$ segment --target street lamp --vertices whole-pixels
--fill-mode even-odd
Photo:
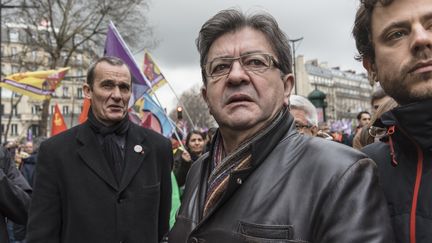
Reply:
[[[297,94],[297,83],[296,66],[296,57],[295,53],[296,47],[296,43],[303,40],[303,37],[302,37],[295,39],[291,39],[289,40],[292,45],[293,59],[294,78],[294,86],[295,90],[294,94],[298,95]]]

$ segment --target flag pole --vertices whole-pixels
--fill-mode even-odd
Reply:
[[[187,117],[193,128],[195,128],[195,125],[192,120],[186,108],[179,98],[178,96],[171,85],[167,78],[165,78],[166,82],[174,95],[177,101],[183,108]],[[145,49],[144,50],[144,57],[146,52],[154,62],[155,63],[153,56]],[[154,92],[152,88],[152,92],[155,97],[156,97],[155,90]]]

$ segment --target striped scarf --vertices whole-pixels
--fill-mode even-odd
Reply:
[[[205,217],[220,200],[227,187],[231,172],[238,171],[250,168],[251,157],[252,157],[250,145],[254,143],[263,137],[273,129],[281,120],[286,109],[282,109],[270,125],[263,130],[241,144],[234,152],[227,156],[224,150],[222,138],[218,132],[215,142],[212,163],[212,167],[213,169],[208,179],[208,184],[203,214]]]

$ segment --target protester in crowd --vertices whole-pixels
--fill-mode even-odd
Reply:
[[[318,130],[317,137],[319,137],[323,138],[327,140],[333,141],[333,137],[330,134],[330,128],[327,122],[321,121],[323,122],[318,122]]]
[[[288,107],[289,99],[293,84],[292,59],[288,40],[272,16],[258,13],[247,16],[233,9],[219,12],[204,24],[197,39],[204,84],[202,94],[219,127],[210,152],[205,154],[192,165],[187,178],[183,199],[175,225],[169,235],[169,242],[318,242],[322,243],[337,242],[391,242],[391,229],[384,199],[379,187],[374,163],[363,154],[353,149],[324,139],[300,135],[297,131]]]
[[[304,134],[312,136],[316,136],[318,132],[318,117],[315,106],[306,98],[298,95],[290,95],[290,101],[289,105],[291,114],[294,118],[295,125],[297,129],[300,134]]]
[[[362,0],[356,15],[353,33],[359,53],[358,59],[362,61],[364,66],[367,70],[369,79],[375,82],[379,82],[384,91],[396,101],[400,106],[382,115],[380,121],[385,130],[387,143],[375,143],[366,147],[362,150],[377,163],[382,184],[390,210],[396,242],[401,243],[432,243],[432,209],[431,205],[432,197],[432,172],[432,106],[432,0],[390,0],[386,1],[368,0]]]
[[[20,168],[22,163],[23,159],[27,159],[33,152],[33,142],[31,141],[24,141],[18,148],[17,152],[16,152],[14,157],[15,159],[15,163],[17,168]]]
[[[205,138],[204,134],[197,130],[193,130],[188,133],[185,144],[186,150],[182,150],[181,154],[177,153],[174,158],[174,162],[173,171],[177,180],[178,186],[183,190],[186,179],[187,174],[191,166],[205,151],[205,141],[204,143]]]
[[[373,143],[374,139],[370,136],[369,131],[370,126],[372,123],[371,121],[367,126],[363,126],[359,132],[356,132],[352,141],[352,144],[353,148],[360,149],[368,144]],[[379,107],[390,99],[391,99],[379,85],[373,93],[372,92],[371,99],[372,115],[371,120],[373,119],[372,118],[376,113]],[[382,112],[381,114],[378,116],[381,116]]]
[[[371,98],[372,116],[377,111],[380,105],[384,104],[387,100],[391,98],[385,92],[379,85],[373,93],[372,92]]]
[[[346,144],[350,146],[353,146],[353,142],[354,138],[361,130],[361,129],[369,124],[371,119],[371,114],[367,111],[362,111],[358,113],[356,119],[357,117],[357,125],[356,127],[349,136],[349,137]]]
[[[171,144],[169,140],[157,133],[129,122],[127,112],[132,87],[130,70],[123,61],[114,57],[103,57],[90,66],[87,76],[87,81],[83,86],[85,97],[91,99],[91,106],[86,122],[48,139],[41,144],[39,151],[35,179],[35,188],[28,225],[28,242],[72,242],[159,242],[168,230],[171,198],[170,166],[172,162]]]
[[[359,136],[356,136],[353,141],[353,148],[360,150],[361,149],[367,145],[375,142],[374,136],[372,136],[370,131],[371,131],[372,124],[373,124],[378,120],[379,120],[382,114],[398,106],[397,102],[389,96],[378,108],[378,110],[373,114],[371,118],[371,122],[367,125],[363,127],[361,131],[359,132]]]
[[[9,242],[9,237],[6,219],[19,224],[26,224],[28,209],[30,202],[31,188],[16,167],[8,151],[4,147],[0,147],[0,242],[5,243]]]

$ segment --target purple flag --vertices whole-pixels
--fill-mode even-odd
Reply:
[[[132,74],[132,94],[131,98],[129,102],[129,107],[133,106],[136,100],[140,98],[149,90],[151,86],[150,82],[145,78],[143,74],[140,70],[134,59],[132,54],[113,23],[111,21],[108,28],[107,36],[105,44],[104,52],[104,56],[112,56],[117,57],[121,59],[128,65],[130,70]]]

